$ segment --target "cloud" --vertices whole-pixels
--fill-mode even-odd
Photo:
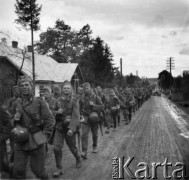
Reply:
[[[171,31],[170,34],[172,36],[176,36],[177,34],[177,32],[175,31]]]
[[[162,35],[162,38],[166,39],[168,37],[166,35]]]
[[[101,0],[47,0],[38,0],[37,3],[42,5],[42,11],[40,17],[41,31],[35,32],[34,36],[35,40],[39,39],[39,34],[47,29],[47,27],[52,27],[55,25],[55,21],[59,18],[72,27],[72,29],[77,30],[81,29],[84,25],[89,24],[93,32],[92,36],[95,37],[100,36],[109,46],[114,56],[114,63],[119,67],[119,59],[123,57],[124,63],[124,68],[123,73],[127,74],[131,72],[135,73],[138,69],[139,75],[143,76],[154,77],[163,69],[165,69],[165,64],[166,58],[171,56],[176,57],[177,54],[176,62],[178,63],[175,72],[180,73],[183,66],[189,66],[186,62],[186,58],[188,61],[189,37],[189,5],[187,0],[107,0],[109,1]],[[9,40],[18,40],[20,45],[28,45],[31,40],[29,31],[24,31],[21,27],[20,31],[13,22],[17,16],[14,12],[14,1],[5,1],[1,0],[0,15],[1,25],[0,30],[9,34],[12,38]]]
[[[186,47],[181,50],[180,50],[179,54],[184,55],[189,55],[189,45],[186,46]]]
[[[119,41],[124,39],[124,36],[119,36],[115,39]]]
[[[75,8],[80,9],[82,14],[83,18],[88,17],[95,19],[101,18],[104,22],[109,23],[123,24],[136,23],[144,25],[150,27],[167,27],[171,26],[176,27],[181,26],[182,21],[189,22],[188,11],[188,2],[185,0],[157,0],[119,0],[117,1],[113,0],[107,1],[103,1],[95,0],[91,1],[85,0],[76,1],[72,0],[64,0],[65,6],[68,8]]]

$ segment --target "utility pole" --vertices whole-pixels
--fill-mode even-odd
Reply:
[[[171,58],[167,59],[167,69],[169,69],[171,75],[172,75],[172,71],[175,67],[174,61],[173,57],[169,57]]]
[[[171,96],[171,89],[172,81],[171,83],[172,79],[172,71],[175,67],[174,61],[173,57],[169,57],[171,58],[167,59],[167,69],[169,69],[171,77],[170,78],[170,98]]]
[[[122,58],[120,58],[120,68],[121,80],[120,78],[121,83],[120,83],[122,87]]]
[[[33,83],[33,92],[35,96],[35,66],[34,51],[34,45],[33,40],[34,42],[33,27],[33,19],[32,4],[32,0],[30,0],[30,14],[31,26],[30,24],[31,30],[31,36],[32,50],[32,69]]]

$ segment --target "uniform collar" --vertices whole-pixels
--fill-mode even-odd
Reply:
[[[68,100],[67,101],[71,99],[72,95],[71,94],[67,96],[62,95],[62,97],[60,97],[64,100]]]
[[[26,105],[32,103],[34,97],[32,96],[31,95],[29,99],[24,99],[22,96],[21,103],[23,104],[24,103]]]
[[[84,94],[84,97],[86,98],[90,98],[94,95],[91,93],[87,94]]]

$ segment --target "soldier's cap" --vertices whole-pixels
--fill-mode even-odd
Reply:
[[[83,90],[83,87],[81,86],[79,86],[78,89]]]
[[[63,82],[63,87],[66,85],[70,85],[71,87],[71,85],[70,81],[66,80]]]
[[[58,90],[59,91],[60,90],[58,86],[53,86],[53,90]]]
[[[111,88],[110,87],[109,92],[111,92],[116,93],[113,91],[115,90]]]
[[[29,76],[25,75],[21,76],[20,75],[18,82],[19,87],[21,84],[21,83],[25,82],[29,82],[31,86],[32,84],[33,86],[32,80]]]
[[[102,90],[103,89],[99,86],[95,87]]]
[[[91,87],[89,83],[87,81],[85,84],[84,82],[83,88],[85,89],[89,87],[90,88]]]
[[[12,89],[14,92],[18,92],[19,90],[19,86],[15,85],[17,86],[13,86]]]

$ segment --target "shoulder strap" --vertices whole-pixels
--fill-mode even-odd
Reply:
[[[33,119],[32,119],[31,115],[27,112],[23,106],[22,104],[21,107],[24,113],[35,123],[37,122]]]

